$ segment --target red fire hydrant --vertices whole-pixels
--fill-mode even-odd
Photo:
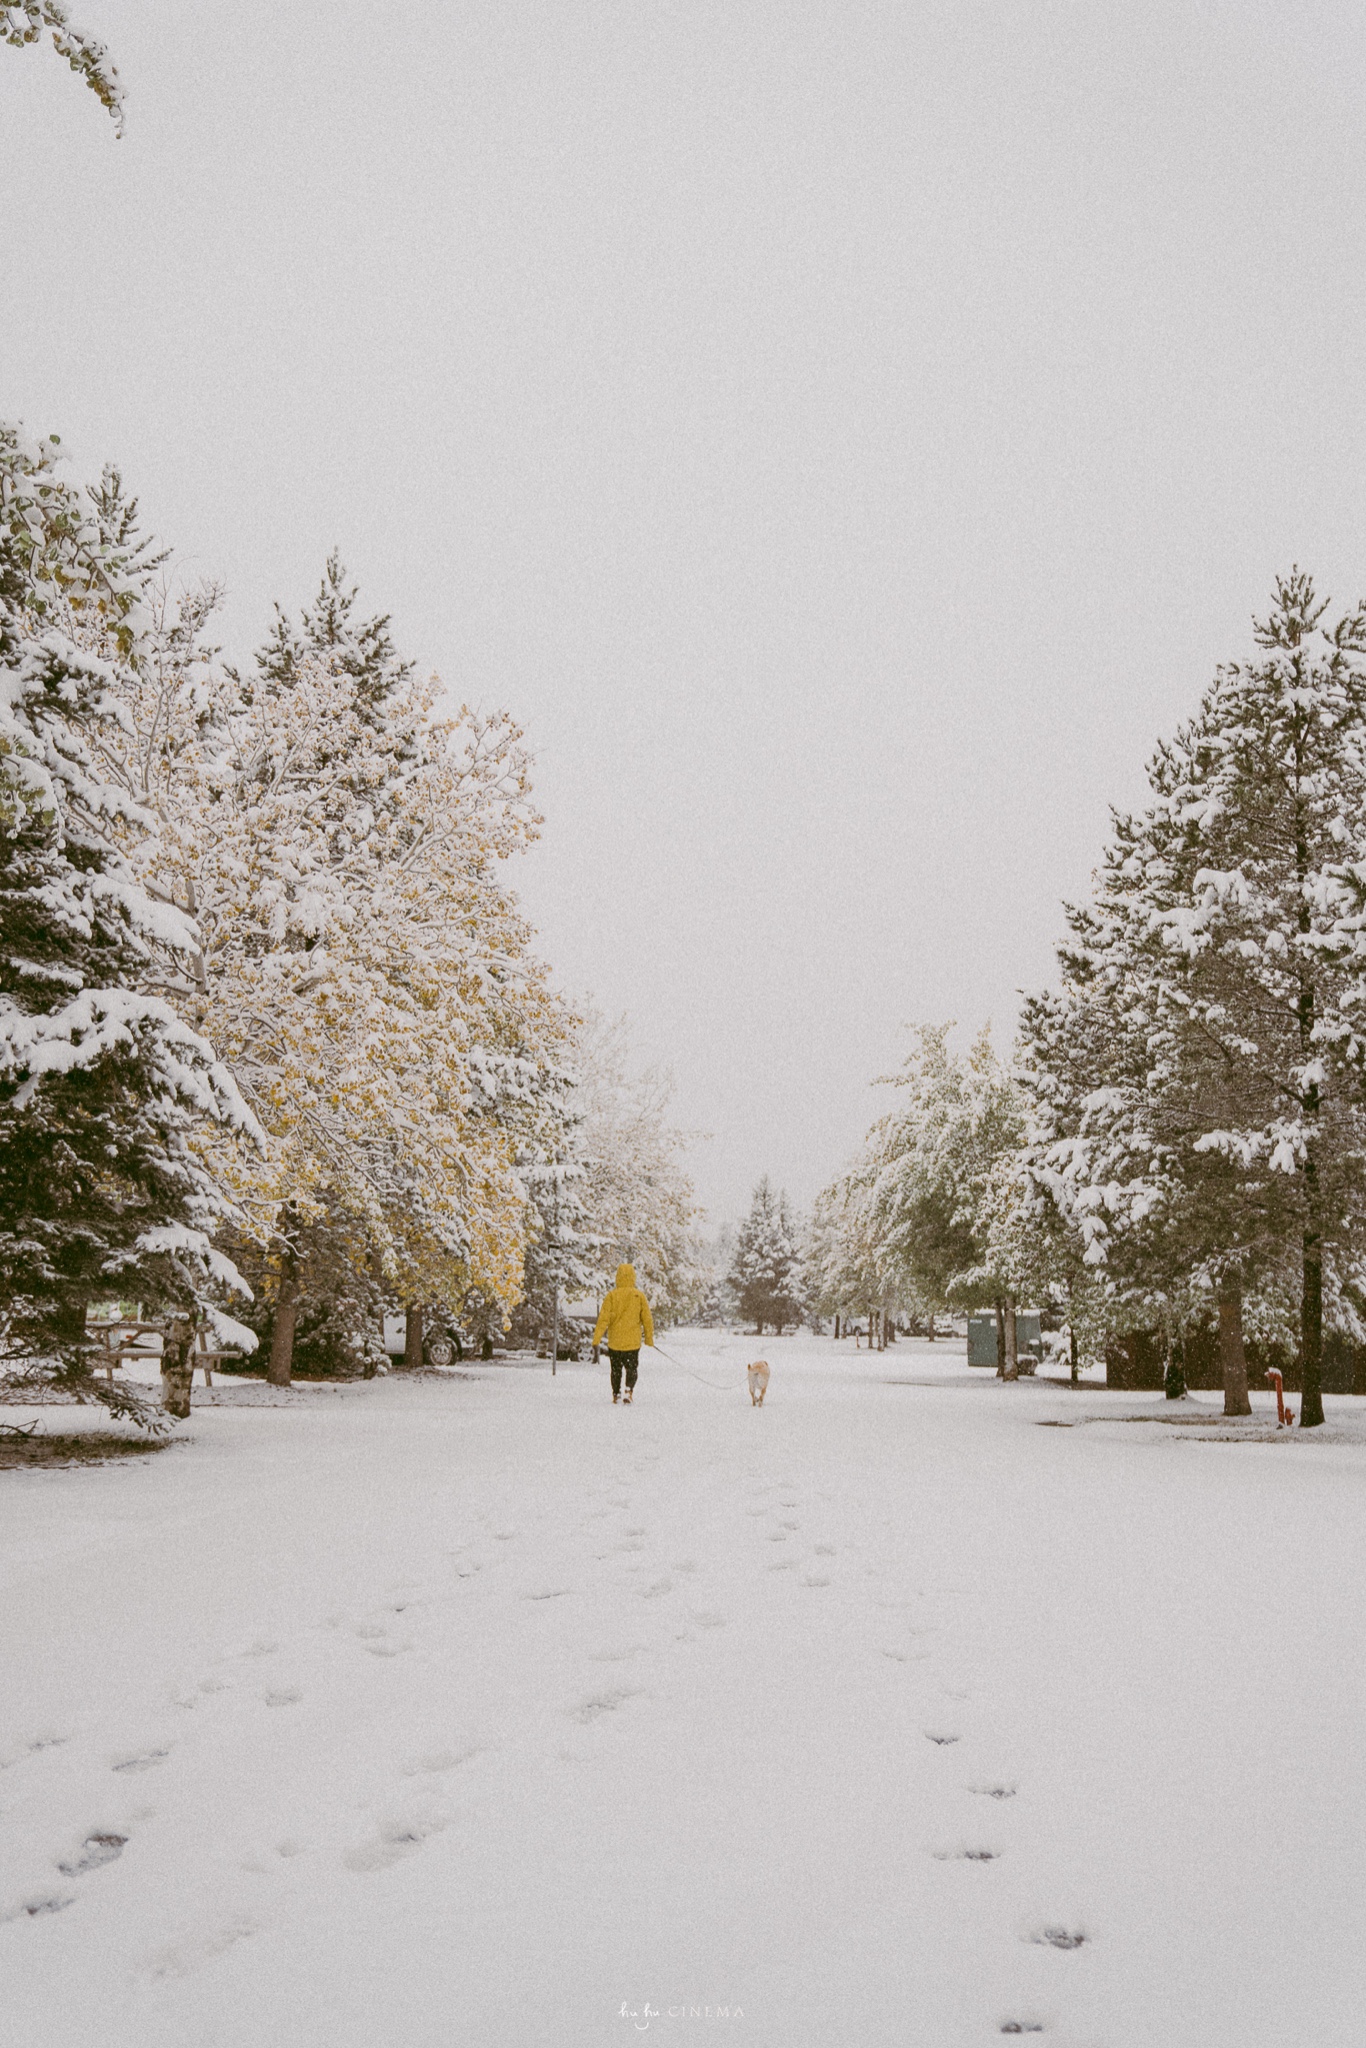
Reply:
[[[1267,1369],[1265,1377],[1274,1388],[1276,1394],[1278,1418],[1278,1428],[1283,1427],[1289,1428],[1294,1426],[1294,1412],[1286,1406],[1283,1391],[1283,1375],[1279,1369]]]

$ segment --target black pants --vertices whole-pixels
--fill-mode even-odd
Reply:
[[[625,1369],[625,1386],[628,1393],[633,1391],[637,1381],[639,1350],[617,1350],[609,1348],[612,1392],[615,1399],[620,1395],[623,1366]]]

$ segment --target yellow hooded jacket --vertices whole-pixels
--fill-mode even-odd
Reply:
[[[621,1351],[638,1350],[642,1343],[653,1347],[653,1326],[650,1308],[644,1296],[636,1286],[636,1276],[632,1264],[623,1264],[618,1267],[615,1287],[605,1296],[592,1340],[595,1346],[601,1342],[605,1332],[609,1349]]]

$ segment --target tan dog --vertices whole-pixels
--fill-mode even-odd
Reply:
[[[762,1406],[770,1379],[770,1369],[767,1362],[759,1361],[747,1366],[747,1376],[752,1405]]]

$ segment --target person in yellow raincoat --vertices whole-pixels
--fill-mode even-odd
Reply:
[[[652,1316],[647,1300],[637,1285],[633,1265],[624,1263],[618,1267],[615,1286],[605,1296],[593,1336],[595,1350],[606,1334],[611,1368],[612,1399],[615,1404],[622,1398],[622,1378],[625,1373],[624,1403],[631,1404],[637,1379],[641,1342],[653,1348],[654,1338]]]

